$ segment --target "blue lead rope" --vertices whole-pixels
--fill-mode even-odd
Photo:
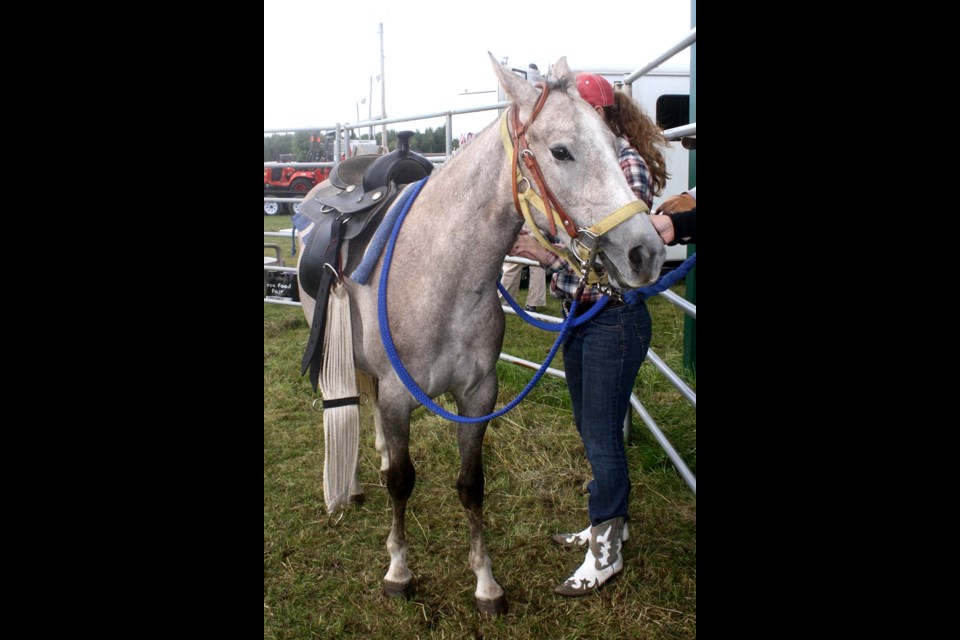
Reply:
[[[544,362],[531,380],[516,398],[500,410],[486,416],[478,417],[469,417],[452,414],[433,402],[417,384],[404,366],[396,350],[390,329],[387,314],[387,282],[395,244],[403,221],[417,194],[413,194],[394,224],[385,252],[378,292],[378,319],[381,335],[385,350],[397,374],[409,391],[425,408],[444,418],[459,423],[480,423],[501,416],[513,409],[541,379],[566,336],[569,328],[587,321],[599,312],[603,306],[598,304],[581,318],[574,319],[577,302],[573,304],[570,314],[560,329],[560,333]]]
[[[406,186],[396,200],[391,204],[382,221],[377,228],[367,248],[359,265],[349,277],[359,284],[366,285],[372,273],[388,239],[388,233],[395,227],[397,217],[408,210],[428,178],[419,181]]]
[[[541,321],[527,314],[509,294],[498,280],[497,285],[498,289],[511,307],[523,320],[532,325],[543,330],[555,332],[560,331],[569,322],[571,327],[575,328],[590,320],[602,310],[609,298],[608,296],[603,295],[592,308],[580,317],[574,317],[575,306],[572,304],[567,320],[563,323],[558,323]]]
[[[639,300],[645,300],[662,292],[670,287],[686,275],[691,268],[696,265],[696,252],[675,269],[661,277],[654,285],[626,292],[623,297],[628,304],[633,305]],[[509,305],[525,322],[543,330],[555,332],[561,330],[561,325],[557,323],[541,321],[527,314],[498,281],[497,286],[502,295]],[[588,312],[573,321],[572,326],[576,327],[591,319],[603,309],[610,297],[603,294]],[[569,316],[574,317],[572,308]]]
[[[689,257],[679,266],[662,277],[653,285],[626,292],[623,297],[628,304],[635,304],[638,298],[645,300],[658,294],[667,289],[685,276],[688,272],[696,263],[696,252]]]

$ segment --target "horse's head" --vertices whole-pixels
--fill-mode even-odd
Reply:
[[[596,256],[617,289],[633,289],[657,280],[665,255],[664,245],[645,212],[630,216],[638,207],[623,208],[637,199],[621,171],[614,134],[589,104],[580,97],[573,74],[562,56],[554,66],[552,76],[545,79],[549,89],[546,99],[537,109],[542,91],[514,73],[490,54],[501,85],[509,98],[518,108],[519,119],[530,155],[517,162],[520,170],[543,200],[554,203],[569,216],[570,225],[555,224],[556,235],[567,242],[573,240],[571,250],[591,245],[590,234],[583,231],[593,228],[601,230]],[[549,231],[551,224],[542,211],[537,211],[533,220],[542,231]],[[539,167],[547,194],[538,184],[535,167]],[[511,120],[510,127],[516,133],[516,123]],[[611,214],[620,211],[618,218],[610,218]],[[584,234],[575,241],[571,236]],[[615,220],[624,219],[608,228]]]

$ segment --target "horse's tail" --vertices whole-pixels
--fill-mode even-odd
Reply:
[[[323,413],[325,452],[323,476],[324,486],[324,499],[329,514],[346,506],[356,471],[359,441],[359,400],[353,356],[352,329],[349,300],[343,283],[331,287],[327,313],[326,344],[324,351],[320,382],[324,408]]]

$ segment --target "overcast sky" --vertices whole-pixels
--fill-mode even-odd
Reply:
[[[627,71],[639,68],[681,40],[691,31],[690,0],[610,0],[594,3],[580,3],[578,11],[563,10],[555,0],[483,0],[467,3],[433,0],[264,0],[264,129],[330,126],[340,122],[353,122],[381,113],[379,24],[383,23],[383,50],[387,118],[399,117],[495,103],[496,93],[461,94],[468,92],[495,91],[498,85],[486,51],[513,67],[524,68],[534,62],[543,73],[564,54],[573,69],[622,69]],[[496,117],[495,111],[453,117],[453,135],[477,131]],[[443,125],[442,118],[389,127],[419,129]],[[689,49],[672,58],[671,63],[689,64]]]

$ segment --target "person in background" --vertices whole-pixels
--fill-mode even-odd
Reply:
[[[527,80],[532,83],[539,82],[543,80],[542,75],[540,74],[538,66],[534,63],[530,63],[528,66],[527,75]]]
[[[535,312],[541,307],[546,306],[546,271],[540,266],[529,265],[528,291],[524,307],[526,311]],[[518,295],[522,271],[525,265],[505,261],[502,266],[501,284],[515,301]],[[520,233],[528,233],[526,223]],[[500,296],[501,304],[505,304],[502,296]]]
[[[652,333],[650,313],[641,298],[634,305],[610,299],[601,312],[590,321],[572,330],[563,347],[563,361],[576,427],[582,439],[594,477],[588,484],[588,511],[590,524],[579,533],[555,534],[552,539],[562,545],[586,547],[586,556],[581,566],[554,590],[563,596],[582,596],[591,592],[623,569],[622,542],[629,538],[627,507],[631,489],[623,433],[623,426],[638,371],[647,354]],[[654,196],[662,192],[668,177],[663,150],[669,145],[662,131],[628,95],[614,89],[606,79],[595,74],[580,73],[576,81],[580,96],[593,107],[615,135],[622,171],[636,196],[650,207]],[[528,234],[521,233],[509,253],[538,261],[548,269],[564,268],[552,278],[551,291],[564,297],[564,307],[568,312],[580,282],[579,274]],[[577,316],[584,314],[602,295],[596,286],[584,287],[578,299]]]

